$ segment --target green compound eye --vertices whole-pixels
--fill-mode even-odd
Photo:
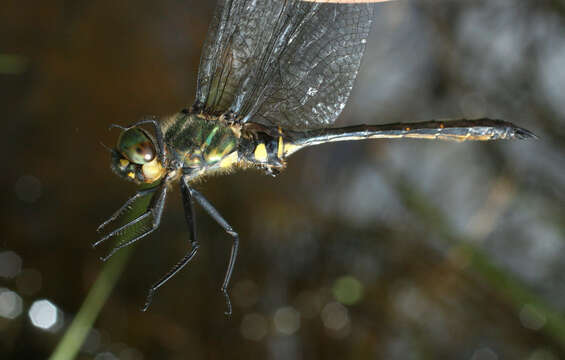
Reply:
[[[152,142],[142,129],[132,128],[123,132],[118,139],[117,150],[130,161],[133,163],[142,165],[151,161],[155,158],[156,151]]]

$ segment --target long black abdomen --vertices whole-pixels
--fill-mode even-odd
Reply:
[[[519,139],[536,138],[534,134],[509,122],[484,118],[475,120],[461,120],[431,121],[411,123],[396,123],[380,125],[360,125],[338,128],[317,129],[302,131],[291,131],[285,132],[287,149],[285,149],[285,155],[290,155],[301,148],[328,142],[373,139],[390,139],[405,138],[458,141],[483,141],[509,139]]]

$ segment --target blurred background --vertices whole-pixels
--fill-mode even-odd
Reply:
[[[110,123],[126,125],[146,115],[168,115],[193,102],[200,51],[215,2],[209,1],[51,1],[4,1],[0,13],[0,67],[3,159],[0,254],[0,359],[44,359],[52,355],[92,288],[105,287],[107,298],[91,299],[93,327],[78,327],[86,336],[77,359],[395,359],[552,360],[565,358],[565,97],[565,0],[398,1],[379,5],[356,86],[337,125],[487,116],[511,121],[536,133],[541,140],[462,144],[411,140],[338,143],[311,148],[290,158],[287,170],[274,179],[254,170],[211,179],[197,186],[241,235],[241,247],[230,290],[234,307],[231,319],[224,317],[225,304],[220,292],[231,239],[197,207],[197,222],[201,247],[197,259],[158,292],[148,313],[139,312],[148,287],[188,251],[188,236],[178,189],[171,191],[160,230],[105,265],[98,258],[106,253],[90,246],[98,237],[94,229],[135,192],[135,187],[111,174],[108,152],[99,144],[115,145],[119,130],[107,131]]]

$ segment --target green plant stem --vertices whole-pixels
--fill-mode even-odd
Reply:
[[[99,313],[111,292],[124,268],[131,253],[134,247],[130,247],[121,250],[107,262],[90,290],[78,313],[73,320],[62,339],[49,359],[52,360],[61,360],[74,359],[79,351]]]

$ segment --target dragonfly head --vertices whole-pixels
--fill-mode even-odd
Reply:
[[[166,171],[159,160],[154,142],[151,136],[145,131],[138,127],[132,127],[123,131],[119,137],[116,148],[111,150],[111,166],[113,171],[119,176],[133,182],[138,184],[147,183],[152,183],[159,180],[165,175]]]

